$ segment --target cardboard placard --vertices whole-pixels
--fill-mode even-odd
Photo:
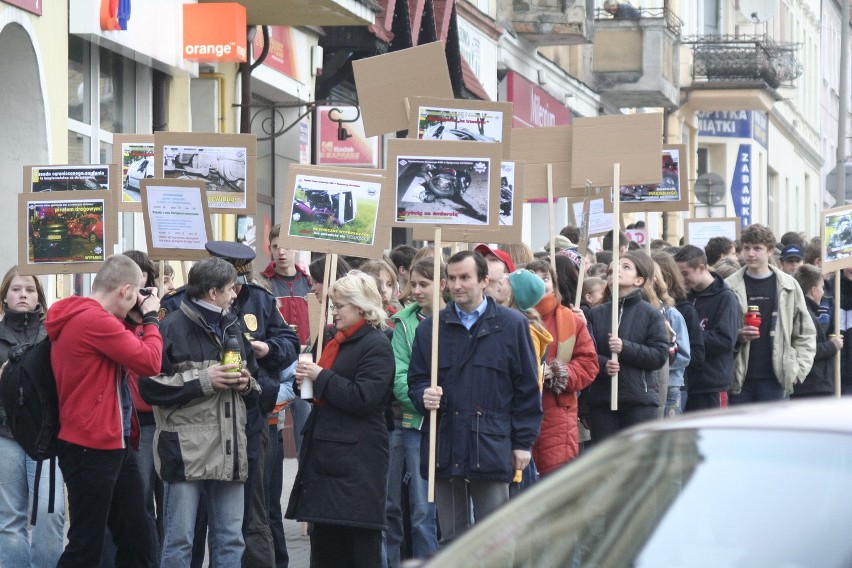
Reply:
[[[484,231],[480,229],[458,228],[447,226],[442,226],[442,237],[445,242],[474,242],[480,239],[490,242],[506,244],[520,243],[522,239],[522,212],[525,164],[521,162],[504,161],[501,165],[500,210],[500,227],[495,230]],[[412,234],[412,239],[417,240],[430,241],[434,240],[434,226],[414,226]]]
[[[114,205],[112,192],[100,190],[85,191],[51,191],[21,193],[18,197],[19,243],[18,265],[20,273],[25,275],[87,273],[97,272],[103,261],[113,250],[117,241],[117,215]]]
[[[361,108],[365,134],[369,137],[408,129],[408,116],[405,104],[406,97],[423,96],[450,99],[454,96],[443,42],[438,41],[365,59],[356,60],[352,64],[359,104]]]
[[[513,106],[511,102],[497,102],[457,99],[444,99],[425,97],[411,97],[406,100],[409,114],[408,138],[427,140],[447,140],[503,143],[503,157],[509,160],[511,144],[512,118]]]
[[[279,237],[279,245],[297,249],[325,253],[334,253],[366,258],[380,259],[391,242],[390,222],[393,210],[392,195],[384,177],[357,172],[353,169],[307,166],[290,166],[283,199],[282,228]]]
[[[690,170],[687,156],[686,145],[663,145],[662,154],[662,173],[661,180],[654,184],[621,185],[621,211],[627,213],[642,212],[689,211],[688,188],[685,176]],[[611,211],[612,202],[608,203]]]
[[[586,238],[605,234],[613,229],[613,212],[605,212],[604,198],[601,191],[594,193],[594,189],[588,200],[588,232]],[[584,200],[581,199],[577,201],[571,200],[571,210],[575,225],[579,227],[583,226],[584,220]]]
[[[118,167],[113,164],[94,164],[78,165],[37,165],[23,166],[23,192],[30,192],[100,191],[115,191],[118,187]]]
[[[395,189],[393,226],[408,227],[415,225],[466,227],[483,230],[499,229],[499,201],[501,146],[493,143],[396,139],[388,140],[388,187]]]
[[[852,206],[845,205],[823,211],[821,215],[821,238],[823,251],[822,268],[823,274],[846,268],[852,267]]]
[[[547,199],[547,181],[546,164],[552,164],[553,193],[555,197],[574,196],[582,196],[584,192],[571,189],[572,126],[557,126],[538,128],[516,128],[512,130],[510,154],[512,160],[523,161],[526,165],[524,191],[526,201]]]
[[[640,114],[603,116],[576,119],[572,126],[573,136],[571,159],[571,185],[575,188],[583,188],[586,180],[590,180],[593,186],[612,186],[613,164],[620,163],[621,173],[620,180],[622,185],[647,184],[660,183],[659,159],[662,149],[662,113],[644,113]]]
[[[741,220],[737,217],[727,217],[723,218],[684,219],[684,242],[698,247],[703,249],[706,245],[710,238],[717,236],[723,236],[728,238],[733,241],[739,239],[740,234]]]
[[[161,179],[177,179],[200,180],[205,182],[207,199],[211,212],[245,215],[254,215],[256,211],[256,173],[257,145],[256,136],[252,134],[205,134],[157,132],[155,136],[155,177]]]
[[[117,164],[120,169],[120,181],[118,185],[121,195],[116,197],[116,205],[119,211],[142,212],[141,199],[141,180],[154,178],[155,172],[155,146],[154,135],[130,134],[115,134],[113,138],[113,163]]]
[[[142,211],[148,254],[152,260],[200,260],[210,257],[204,245],[213,239],[205,182],[201,180],[175,179],[155,179],[142,180],[141,185]]]

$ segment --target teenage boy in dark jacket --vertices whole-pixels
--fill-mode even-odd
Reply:
[[[687,388],[688,396],[684,412],[720,407],[720,393],[730,388],[733,375],[733,364],[734,350],[742,318],[741,310],[734,294],[726,285],[721,277],[708,269],[707,260],[703,250],[692,245],[686,245],[674,255],[686,287],[689,291],[691,300],[698,314],[705,347],[705,359],[702,367],[690,368]]]
[[[817,332],[816,345],[816,352],[813,365],[805,380],[801,383],[794,385],[794,392],[790,398],[800,398],[818,396],[830,396],[835,394],[835,354],[843,348],[843,337],[835,336],[828,340],[826,334],[826,326],[820,323],[818,313],[820,303],[824,294],[824,283],[823,276],[820,270],[814,266],[805,264],[799,267],[793,275],[804,293],[808,310]]]

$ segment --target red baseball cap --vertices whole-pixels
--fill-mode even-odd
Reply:
[[[504,251],[497,249],[493,249],[485,244],[480,244],[473,250],[486,258],[488,254],[492,254],[495,256],[505,264],[507,268],[507,273],[511,273],[515,271],[515,266],[509,254]]]

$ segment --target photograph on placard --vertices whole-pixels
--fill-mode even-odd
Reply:
[[[114,221],[109,198],[104,196],[104,191],[74,192],[74,198],[47,199],[44,192],[38,194],[24,193],[19,196],[19,217],[22,221],[19,237],[19,262],[28,274],[41,274],[97,271],[98,265],[103,261],[115,240],[115,227],[110,226]]]
[[[703,249],[712,237],[722,236],[736,242],[740,235],[741,219],[736,217],[727,217],[725,218],[716,218],[684,219],[684,239],[686,243],[696,246]]]
[[[209,207],[213,213],[254,214],[256,210],[256,175],[257,143],[256,136],[249,134],[207,134],[160,132],[155,134],[155,176],[159,179],[199,180],[204,183]]]
[[[362,244],[371,246],[375,244],[375,233],[382,187],[381,179],[370,181],[339,179],[317,175],[300,175],[296,175],[294,196],[290,206],[290,219],[288,235],[295,237],[301,237],[339,242]]]
[[[121,199],[119,205],[128,204],[141,204],[141,180],[153,178],[155,174],[155,163],[154,159],[155,147],[153,135],[134,135],[116,134],[113,140],[113,161],[119,165],[121,180]]]
[[[681,198],[681,190],[680,169],[681,153],[679,148],[664,148],[662,154],[662,175],[661,182],[657,184],[642,184],[621,186],[620,196],[623,203],[634,201],[657,202],[678,202]]]
[[[823,259],[823,271],[831,271],[843,268],[852,267],[852,206],[843,206],[823,211],[822,216],[822,232],[821,236],[825,253]]]
[[[490,204],[489,185],[492,163],[488,157],[462,158],[431,156],[399,155],[393,165],[397,191],[396,221],[408,223],[434,223],[480,225],[488,225]]]
[[[385,187],[385,176],[359,172],[352,168],[335,168],[311,165],[302,165],[289,167],[287,184],[284,188],[281,232],[278,245],[301,250],[323,253],[336,253],[366,258],[380,258],[391,242],[391,221],[393,213],[393,197]]]
[[[89,191],[106,190],[110,189],[110,169],[108,165],[91,164],[85,165],[37,166],[28,167],[29,175],[25,174],[26,178],[29,182],[26,191],[38,192],[79,191],[84,190]]]
[[[208,241],[213,240],[205,184],[202,180],[156,179],[142,180],[141,186],[143,210],[142,210],[149,256],[153,259],[176,260],[199,260],[208,256],[205,246]]]
[[[417,106],[417,138],[427,140],[445,140],[495,142],[503,142],[504,113],[499,111],[479,110],[425,106]]]
[[[514,188],[516,184],[515,174],[516,170],[516,163],[508,160],[501,163],[500,207],[500,226],[512,226],[515,222],[516,209],[514,195]]]

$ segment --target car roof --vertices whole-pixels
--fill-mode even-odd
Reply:
[[[633,431],[659,431],[689,429],[755,429],[800,430],[852,433],[852,398],[827,397],[818,399],[798,400],[736,406],[725,409],[684,414],[677,418],[650,422],[637,427]]]

